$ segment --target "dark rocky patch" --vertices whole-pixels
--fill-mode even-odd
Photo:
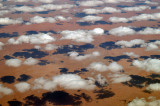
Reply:
[[[160,78],[160,74],[156,74],[154,73],[148,76],[149,77],[150,77],[154,79],[156,78]]]
[[[62,47],[55,50],[57,51],[53,53],[53,55],[58,54],[67,54],[69,52],[74,51],[79,52],[83,52],[85,50],[94,48],[94,45],[90,44],[86,44],[84,45],[72,45],[72,47],[68,46],[70,45],[65,45]]]
[[[83,12],[82,13],[78,13],[74,14],[74,17],[78,17],[81,18],[86,16],[89,15]]]
[[[102,99],[111,97],[115,95],[115,93],[111,91],[103,89],[99,89],[101,90],[96,90],[93,92],[98,94],[96,96],[98,97],[95,99]]]
[[[156,79],[148,78],[142,76],[134,75],[130,75],[131,78],[133,78],[129,81],[121,83],[130,87],[134,87],[133,86],[138,88],[142,88],[145,86],[141,85],[145,83],[147,85],[154,83],[160,83],[160,80]]]
[[[99,46],[99,47],[104,48],[108,50],[114,49],[118,49],[122,47],[118,45],[115,45],[115,42],[111,41],[106,41],[108,42],[101,43]]]
[[[25,98],[24,99],[26,102],[24,106],[45,106],[46,101],[36,96],[32,95],[30,96],[28,96]]]
[[[15,82],[15,77],[13,76],[4,76],[0,78],[0,80],[4,83],[9,83],[10,84]]]
[[[66,68],[58,68],[60,69],[60,73],[63,74],[82,74],[83,72],[87,72],[89,71],[85,68],[80,69],[82,70],[75,70],[72,72],[68,72],[68,69]]]
[[[17,37],[18,36],[18,32],[13,32],[12,34],[6,33],[0,33],[0,38],[4,38]]]
[[[121,55],[119,56],[114,57],[110,56],[103,57],[105,58],[103,59],[107,59],[115,61],[120,61],[122,59],[129,59],[131,58],[127,55]]]
[[[91,102],[92,100],[92,98],[88,95],[84,93],[82,93],[81,96],[82,97],[86,100],[84,101]]]
[[[31,77],[31,76],[25,74],[21,74],[19,78],[16,80],[22,82],[27,81],[32,78]]]
[[[23,58],[23,57],[28,58],[30,57],[35,58],[41,58],[46,56],[50,54],[47,53],[42,51],[40,51],[36,49],[24,49],[23,52],[15,52],[13,55],[13,56]]]
[[[13,59],[15,58],[8,55],[5,55],[4,58],[4,59],[8,60],[6,59]]]
[[[28,31],[27,30],[26,35],[38,34],[38,32],[36,31]]]
[[[104,24],[102,25],[107,24],[112,25],[112,22],[100,21],[95,21],[94,23],[88,22],[75,22],[81,26],[89,26],[93,25]]]
[[[134,5],[147,5],[147,3],[137,3]]]
[[[46,65],[51,63],[47,60],[38,60],[41,61],[37,64],[40,65]]]
[[[48,33],[49,32],[55,34],[59,34],[55,31],[51,30],[47,31],[40,31],[38,32],[44,33]]]
[[[129,7],[131,6],[123,5],[118,5],[115,7],[126,8],[124,7]]]
[[[79,105],[83,102],[79,100],[81,99],[76,96],[71,95],[66,92],[62,91],[54,91],[56,92],[51,92],[45,93],[42,95],[43,99],[44,100],[49,102],[55,105]]]
[[[23,103],[19,101],[14,100],[12,101],[8,101],[9,106],[22,106],[23,104]]]

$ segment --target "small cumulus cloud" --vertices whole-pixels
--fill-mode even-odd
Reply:
[[[74,51],[75,52],[70,52],[68,53],[71,59],[73,59],[79,61],[89,58],[93,58],[101,55],[100,54],[98,51],[95,51],[90,54],[80,55],[79,54],[79,53]]]
[[[110,74],[107,76],[112,78],[111,79],[112,83],[120,83],[125,82],[131,80],[131,77],[129,75],[117,73],[113,73],[115,74]]]
[[[136,6],[132,7],[126,7],[122,8],[122,10],[127,11],[142,11],[147,9],[151,9],[151,7],[149,6]]]
[[[138,55],[133,52],[123,52],[124,56],[125,55],[131,56],[137,58],[140,56]]]
[[[109,34],[116,36],[120,36],[131,35],[135,34],[136,32],[132,29],[128,27],[124,27],[120,26],[121,27],[114,28],[109,31]]]
[[[82,6],[96,6],[104,4],[104,2],[102,1],[90,0],[86,1],[83,1],[79,2],[79,5]]]
[[[9,88],[4,86],[1,84],[0,85],[0,97],[2,97],[2,95],[9,95],[13,93],[13,90]]]
[[[7,66],[16,67],[22,66],[21,65],[22,61],[18,59],[8,59],[10,60],[6,60],[5,63]]]
[[[146,89],[146,90],[153,91],[160,91],[160,83],[153,83],[155,84],[150,84]]]
[[[81,19],[77,21],[80,22],[89,22],[94,23],[95,21],[99,21],[103,19],[103,17],[99,16],[95,16],[89,15],[84,17]]]
[[[26,59],[23,64],[28,65],[35,65],[40,61],[31,57],[27,59]]]
[[[18,83],[14,85],[18,91],[22,93],[29,90],[30,88],[30,84],[29,84],[25,82],[22,82]]]

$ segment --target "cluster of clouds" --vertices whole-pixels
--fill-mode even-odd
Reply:
[[[118,72],[123,70],[123,67],[119,64],[116,63],[118,62],[113,62],[108,65],[108,66],[101,62],[95,62],[91,63],[88,67],[88,69],[94,70],[100,72],[104,72],[110,70],[112,72]]]
[[[78,61],[84,60],[88,58],[94,58],[101,55],[100,54],[98,51],[96,51],[92,52],[91,54],[79,55],[79,53],[74,51],[72,52],[70,52],[68,53],[70,58]]]
[[[151,101],[148,101],[144,98],[139,99],[139,98],[134,99],[133,101],[129,102],[127,106],[159,106],[160,102],[160,100],[156,100],[156,98],[152,96],[151,96],[147,98]]]
[[[45,11],[58,10],[65,9],[69,9],[75,6],[71,4],[45,4],[43,5],[42,5],[34,7],[28,6],[14,7],[10,9],[12,12],[18,11],[25,12],[40,12]]]
[[[127,11],[133,11],[137,12],[138,11],[142,11],[147,9],[151,9],[151,7],[149,6],[135,6],[133,7],[126,7],[122,8],[122,10]]]
[[[47,79],[46,79],[42,77],[36,79],[30,84],[26,82],[20,82],[15,84],[14,86],[17,90],[18,91],[22,93],[23,93],[31,89],[34,90],[38,89],[42,89],[46,90],[53,91],[57,89],[57,87],[60,87],[66,89],[78,90],[79,89],[91,90],[95,89],[96,85],[95,84],[95,80],[93,78],[83,79],[79,76],[75,74],[63,74],[61,75],[53,76],[51,80]],[[1,83],[0,86],[0,94],[6,95],[12,94],[13,92],[13,90],[7,87],[4,87]],[[101,75],[97,77],[99,82],[100,83],[104,85],[105,82],[104,81],[105,79],[100,77],[102,77]],[[1,96],[3,95],[0,95]]]
[[[14,44],[15,45],[24,43],[37,44],[46,44],[52,42],[56,40],[53,36],[52,37],[50,33],[43,34],[45,33],[40,33],[38,34],[26,35],[22,35],[17,38],[18,39],[12,38],[11,37],[8,41],[8,44]]]
[[[120,13],[121,11],[121,10],[111,7],[106,7],[102,9],[95,9],[91,8],[89,9],[85,9],[81,12],[83,12],[87,14],[93,14],[106,13]]]
[[[100,21],[104,18],[100,16],[95,16],[90,15],[86,16],[76,22],[89,22],[94,23],[96,21]]]
[[[136,6],[132,7],[126,7],[119,9],[112,7],[106,7],[102,9],[95,9],[93,8],[83,9],[82,13],[83,12],[87,14],[93,14],[106,13],[119,13],[123,11],[133,11],[137,12],[138,11],[142,11],[147,9],[151,9],[151,7],[149,6]]]
[[[146,35],[151,35],[160,34],[160,29],[155,28],[147,27],[137,32],[130,26],[129,27],[119,26],[121,27],[114,28],[109,30],[109,34],[116,36],[120,36],[133,35],[137,34]]]
[[[36,59],[35,59],[31,57],[29,58],[28,58],[22,63],[22,60],[18,59],[9,59],[5,61],[5,63],[7,66],[14,67],[18,67],[22,65],[22,64],[26,65],[35,65],[40,61]]]
[[[37,24],[46,22],[50,23],[54,23],[58,21],[68,21],[72,19],[73,18],[69,17],[66,18],[62,16],[57,16],[53,18],[54,17],[43,17],[39,16],[35,16],[29,19],[31,20],[27,23],[26,24],[28,25],[33,24]]]
[[[35,2],[40,3],[38,2],[45,3],[51,3],[56,0],[15,0],[13,1],[15,2]],[[8,0],[6,1],[12,1],[14,0]]]
[[[65,39],[72,40],[76,42],[82,42],[89,43],[93,41],[94,41],[93,36],[97,35],[95,36],[103,35],[104,34],[104,30],[101,28],[95,28],[92,30],[87,31],[89,30],[77,30],[73,31],[65,30],[60,33],[62,36],[61,40],[62,39]]]
[[[122,17],[111,17],[108,19],[110,22],[117,23],[121,22],[124,23],[131,21],[140,21],[152,19],[155,20],[159,20],[160,18],[160,13],[153,13],[151,14],[141,14],[137,16],[133,16],[128,18]]]
[[[134,2],[134,0],[104,0],[100,1],[94,0],[89,0],[85,1],[82,1],[77,3],[81,6],[85,6],[90,7],[102,5],[106,3],[114,3],[127,2]]]
[[[56,23],[58,21],[69,21],[73,18],[69,17],[58,16],[52,17],[47,17],[35,16],[31,18],[30,19],[29,21],[24,24],[28,25],[33,24],[37,24],[46,22],[51,23]],[[22,18],[13,19],[6,17],[4,18],[0,18],[0,24],[3,25],[17,24],[21,24],[25,22],[24,21]]]
[[[160,41],[158,40],[157,40],[153,42],[149,42],[145,43],[145,40],[139,39],[132,39],[134,40],[126,41],[124,40],[115,42],[115,45],[118,45],[122,47],[120,48],[126,48],[124,47],[128,48],[129,47],[130,48],[138,45],[140,47],[145,47],[146,49],[144,50],[149,51],[154,51],[152,50],[157,51],[159,51]],[[136,55],[135,57],[137,57]]]
[[[123,41],[118,41],[114,44],[117,45],[118,45],[122,47],[122,48],[127,47],[132,47],[138,45],[142,45],[146,42],[144,40],[140,39],[134,39],[129,41],[121,40]]]
[[[158,73],[160,72],[160,60],[158,59],[152,59],[150,58],[142,61],[138,60],[134,60],[132,63],[132,65],[137,67],[148,72],[151,71]]]
[[[58,46],[54,44],[46,44],[45,47],[41,47],[40,45],[35,45],[34,48],[37,49],[49,51],[57,49],[59,46]]]
[[[110,73],[106,76],[112,79],[109,80],[113,83],[118,83],[125,82],[131,80],[131,77],[130,76],[123,73],[124,74],[120,73],[123,71],[123,67],[119,64],[117,62],[113,62],[108,65],[108,66],[101,62],[94,62],[90,64],[87,68],[87,69],[92,70],[94,70],[100,72],[105,72],[110,70],[112,73]]]

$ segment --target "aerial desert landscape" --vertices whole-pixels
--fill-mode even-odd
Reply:
[[[160,0],[0,0],[0,106],[56,106],[63,105],[76,106],[160,106]]]

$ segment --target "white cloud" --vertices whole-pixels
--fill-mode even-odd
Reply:
[[[52,50],[59,48],[58,47],[58,46],[54,44],[47,44],[44,48],[44,50],[49,50],[47,51]]]
[[[125,40],[119,41],[118,41],[114,44],[119,45],[122,47],[132,47],[136,45],[142,45],[146,42],[144,40],[140,39],[133,39],[135,40],[127,41],[123,41]]]
[[[111,79],[112,83],[118,83],[125,82],[131,80],[131,77],[129,75],[116,73],[114,74],[110,74],[107,76],[113,78]]]
[[[4,49],[2,48],[5,44],[2,42],[0,42],[0,50]]]
[[[34,84],[33,89],[41,89],[48,90],[52,91],[56,89],[57,84],[55,83],[51,80],[45,79],[42,77],[35,79],[33,83]]]
[[[87,14],[93,14],[106,13],[107,12],[108,13],[112,13],[119,12],[117,13],[121,12],[121,10],[111,7],[106,7],[102,9],[95,9],[91,8],[87,9],[83,9],[82,13],[83,12]]]
[[[28,65],[36,65],[39,61],[38,60],[31,57],[27,59],[26,59],[23,64]]]
[[[81,54],[79,57],[79,53],[74,51],[72,52],[70,52],[68,53],[71,59],[73,59],[79,61],[89,58],[93,58],[101,55],[100,54],[98,51],[95,51],[90,54],[86,54],[81,56]]]
[[[18,59],[8,59],[10,60],[6,60],[5,64],[8,66],[14,67],[18,67],[22,65],[21,64],[22,61]]]
[[[109,64],[108,69],[113,72],[118,72],[123,70],[123,67],[119,64],[116,63],[118,62],[113,62]]]
[[[104,30],[100,28],[95,28],[95,29],[87,31],[88,30],[77,30],[73,31],[65,30],[60,33],[61,34],[63,35],[61,39],[61,40],[64,39],[70,39],[74,41],[79,42],[91,43],[93,40],[94,42],[93,35],[103,35],[104,34]]]
[[[52,42],[56,40],[54,37],[50,36],[50,33],[44,34],[45,33],[40,33],[38,34],[34,34],[27,36],[29,35],[22,35],[15,40],[14,38],[10,38],[8,41],[9,44],[20,44],[24,43],[39,44],[44,44]]]
[[[14,85],[19,92],[24,92],[29,90],[30,88],[30,84],[29,84],[25,82],[22,82],[18,83]]]
[[[99,73],[96,77],[96,81],[99,85],[103,87],[108,85],[108,82],[106,78],[100,74]]]
[[[104,4],[104,2],[102,1],[90,0],[86,1],[79,2],[80,7],[81,6],[96,6]]]
[[[128,27],[124,27],[120,26],[121,27],[111,29],[109,32],[109,34],[116,36],[120,36],[131,35],[135,34],[136,32],[132,29]]]
[[[15,19],[11,19],[7,17],[3,18],[0,18],[0,24],[4,25],[15,24],[21,24],[23,22],[22,18]]]
[[[88,69],[95,70],[96,71],[103,72],[108,71],[108,68],[104,63],[100,62],[95,62],[91,63],[88,67]]]
[[[47,3],[51,3],[56,0],[32,0],[34,2],[38,2]]]
[[[35,24],[47,22],[54,23],[57,21],[53,18],[51,17],[44,18],[39,16],[35,16],[29,20],[31,21],[29,22],[33,23],[37,23]]]
[[[149,6],[137,6],[133,7],[128,7],[122,8],[122,10],[129,11],[142,11],[147,9],[151,9],[151,7]]]
[[[150,84],[146,89],[146,90],[153,91],[160,91],[160,83],[153,83],[155,84]]]
[[[1,83],[0,86],[0,98],[2,95],[1,94],[5,95],[9,95],[13,93],[13,90],[7,87],[4,87]]]
[[[99,21],[103,19],[103,17],[97,16],[93,16],[89,15],[84,17],[80,20],[77,21],[80,22],[90,22],[94,23],[95,21]]]
[[[134,60],[132,64],[137,67],[143,70],[146,70],[147,72],[152,71],[159,73],[160,71],[160,60],[158,59],[154,59],[148,58],[150,59],[142,60],[144,61]]]
[[[102,13],[107,13],[105,12],[112,13],[117,13],[115,12],[120,13],[121,11],[121,10],[111,7],[106,7],[102,9]]]
[[[131,56],[137,58],[140,56],[138,55],[137,55],[133,52],[123,52],[124,56],[125,55]]]

